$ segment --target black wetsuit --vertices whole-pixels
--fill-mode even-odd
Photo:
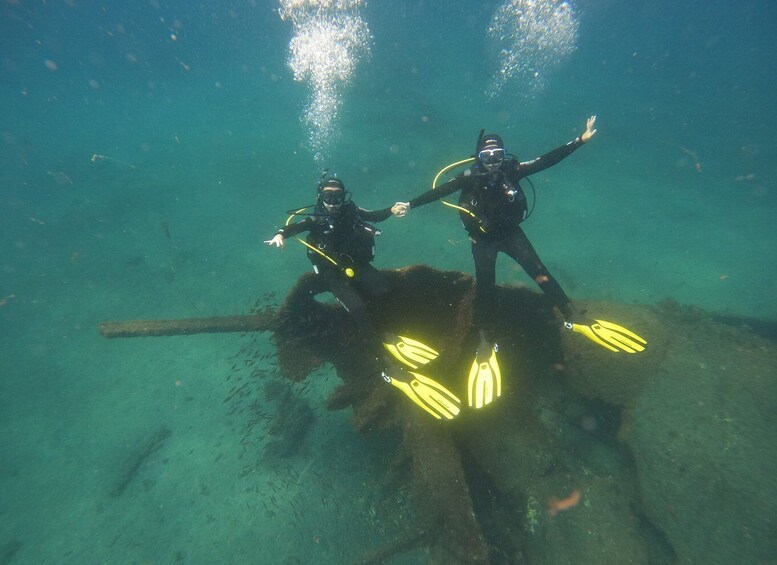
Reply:
[[[520,225],[527,215],[527,199],[519,183],[521,179],[555,165],[582,145],[582,140],[578,138],[531,161],[520,162],[513,158],[505,159],[498,170],[490,174],[478,163],[464,173],[435,189],[426,192],[410,201],[410,207],[414,208],[438,200],[460,190],[459,206],[469,211],[459,213],[471,240],[476,276],[475,324],[477,328],[486,329],[495,307],[496,263],[497,253],[502,252],[513,258],[537,283],[549,299],[567,316],[571,316],[573,311],[570,300],[539,258]]]
[[[389,285],[382,273],[370,264],[374,257],[374,237],[379,231],[366,222],[379,222],[391,217],[391,208],[376,211],[361,209],[349,200],[336,213],[330,213],[322,206],[317,206],[313,215],[280,229],[277,233],[286,238],[308,231],[307,243],[322,252],[318,253],[309,248],[307,254],[314,266],[317,284],[309,291],[314,295],[329,291],[353,318],[365,338],[374,335],[374,329],[366,313],[365,299],[381,296],[389,291]],[[354,277],[346,276],[346,269],[353,269]],[[333,264],[327,257],[335,261],[337,265]]]

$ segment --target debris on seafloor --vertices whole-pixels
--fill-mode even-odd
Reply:
[[[568,496],[561,498],[551,497],[548,501],[548,510],[547,512],[549,516],[555,516],[559,513],[573,508],[579,504],[581,498],[581,494],[579,490],[573,490]]]
[[[113,487],[110,492],[111,496],[116,497],[121,496],[139,473],[141,468],[150,456],[161,448],[166,440],[170,437],[171,431],[165,427],[160,427],[149,434],[141,441],[130,449],[121,466]]]

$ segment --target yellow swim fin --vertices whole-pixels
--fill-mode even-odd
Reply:
[[[480,334],[481,340],[468,377],[468,406],[478,409],[488,405],[501,395],[501,373],[496,354],[498,346],[487,341],[482,330]]]
[[[563,323],[566,328],[583,335],[595,343],[614,352],[618,352],[635,353],[644,351],[647,342],[643,338],[626,328],[608,321],[600,320],[596,320],[589,325],[566,322]]]
[[[444,418],[450,420],[459,415],[461,400],[442,385],[432,379],[421,374],[405,370],[398,366],[391,366],[382,372],[383,379],[397,388],[401,391],[416,404],[438,420]]]
[[[394,357],[401,362],[413,369],[417,369],[419,366],[424,365],[438,357],[439,353],[432,348],[417,340],[403,336],[395,336],[388,333],[384,338],[384,347]]]

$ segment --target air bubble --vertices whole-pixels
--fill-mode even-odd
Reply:
[[[339,134],[337,121],[343,102],[345,92],[353,77],[358,63],[370,56],[371,31],[359,12],[364,0],[281,0],[279,12],[283,20],[291,21],[294,29],[290,43],[288,65],[292,72],[295,81],[306,83],[310,91],[308,101],[302,113],[301,119],[307,130],[309,146],[317,160],[325,160]]]
[[[498,96],[509,86],[517,86],[525,96],[533,96],[542,90],[548,77],[576,48],[579,26],[572,4],[557,0],[506,0],[493,14],[487,33],[492,54],[498,63],[486,92],[490,97]]]

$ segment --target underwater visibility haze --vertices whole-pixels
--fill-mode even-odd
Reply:
[[[777,563],[777,242],[775,8],[769,1],[561,0],[230,0],[164,1],[0,0],[0,527],[0,564],[79,563]],[[534,279],[503,253],[496,266],[501,398],[478,410],[467,408],[467,371],[478,344],[467,333],[475,287],[471,245],[456,209],[435,203],[380,223],[373,266],[385,270],[399,295],[369,304],[370,314],[398,332],[421,327],[434,343],[446,385],[462,399],[461,415],[440,423],[407,399],[399,382],[360,370],[367,356],[344,310],[326,293],[304,307],[311,255],[326,260],[290,237],[281,250],[264,243],[315,203],[323,170],[343,181],[355,203],[376,211],[424,194],[441,168],[474,156],[480,130],[500,135],[507,153],[526,163],[581,136],[594,115],[596,135],[556,165],[521,182],[531,213],[521,226],[544,263],[570,298],[592,317],[614,318],[648,342],[641,354],[611,353],[559,324]],[[169,320],[168,326],[134,326],[144,337],[106,339],[108,321]],[[441,175],[439,185],[465,170],[467,163]]]

